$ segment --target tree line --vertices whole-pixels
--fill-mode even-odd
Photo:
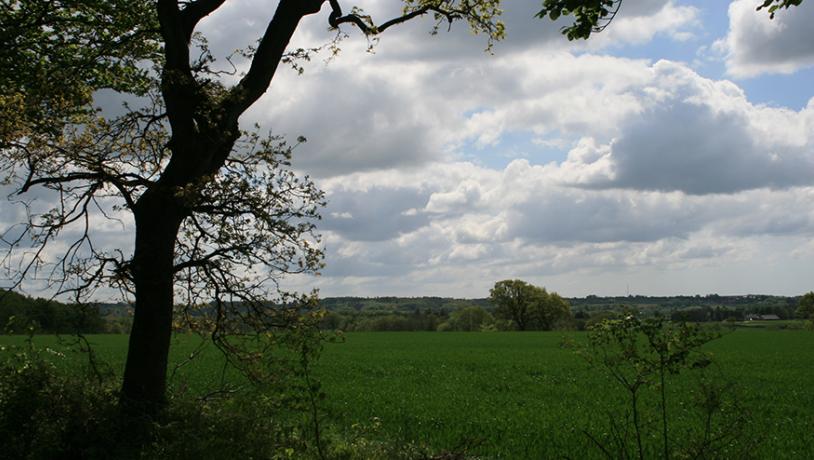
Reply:
[[[28,297],[15,292],[0,290],[0,323],[3,333],[39,333],[60,334],[83,333],[98,333],[111,332],[111,326],[101,313],[98,305],[65,304],[54,300]]]
[[[506,280],[496,283],[489,298],[463,299],[436,297],[327,297],[319,300],[319,306],[324,312],[319,324],[322,329],[350,332],[394,331],[493,331],[538,330],[583,330],[605,319],[612,318],[627,309],[633,309],[647,316],[662,316],[675,321],[702,322],[745,321],[752,315],[776,315],[780,320],[801,319],[814,319],[814,291],[798,297],[759,295],[731,296],[672,296],[652,297],[644,296],[567,298],[520,280]],[[69,304],[47,299],[30,297],[11,291],[0,291],[0,321],[4,333],[24,333],[30,330],[40,333],[122,333],[127,331],[132,320],[131,306],[124,304]]]

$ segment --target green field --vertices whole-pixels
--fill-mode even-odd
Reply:
[[[581,333],[404,333],[349,333],[343,343],[328,344],[315,370],[328,396],[323,403],[325,429],[337,439],[402,446],[424,452],[462,452],[482,458],[566,458],[602,457],[600,451],[590,445],[584,430],[598,437],[609,430],[608,414],[622,414],[625,396],[600,370],[594,369],[560,343],[565,335],[579,341],[585,338]],[[741,407],[750,420],[736,440],[723,450],[721,455],[763,458],[814,458],[814,332],[794,330],[784,331],[740,329],[705,346],[714,357],[716,381],[734,384],[724,395]],[[693,437],[687,433],[703,425],[692,402],[697,394],[697,379],[691,371],[670,381],[671,432],[677,444]],[[221,360],[213,349],[177,375],[172,385],[204,389],[220,380]],[[126,347],[126,336],[92,336],[98,354],[118,370]],[[194,349],[196,338],[177,336],[173,355],[177,360]],[[660,444],[656,438],[646,440],[654,454]],[[654,398],[643,401],[649,407],[656,407]],[[21,340],[4,336],[4,343]]]

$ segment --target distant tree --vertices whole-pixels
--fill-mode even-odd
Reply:
[[[562,297],[555,293],[549,293],[543,288],[532,285],[521,280],[505,280],[497,282],[490,292],[490,299],[495,307],[495,316],[500,319],[511,320],[516,324],[518,330],[549,329],[559,320],[570,316],[570,306]]]
[[[520,280],[504,280],[496,283],[494,288],[490,289],[490,299],[495,307],[495,316],[501,319],[513,320],[519,330],[525,330],[529,325],[531,321],[532,311],[532,304],[535,302],[538,291],[534,286]]]
[[[542,292],[541,299],[535,306],[535,313],[534,318],[536,322],[535,328],[545,330],[549,330],[555,327],[559,321],[568,319],[571,315],[569,303],[557,293],[553,292],[549,293],[543,288],[541,288]]]
[[[107,325],[97,305],[91,304],[66,304],[53,300],[38,298],[31,298],[12,291],[0,290],[0,333],[9,333],[13,334],[26,333],[31,330],[40,333],[98,333],[106,331]]]
[[[484,325],[488,325],[493,323],[494,319],[491,314],[481,307],[475,306],[471,306],[458,309],[451,313],[449,319],[439,326],[439,330],[452,331],[480,331]]]
[[[327,311],[323,310],[323,315],[320,320],[319,327],[324,330],[338,330],[343,329],[343,324],[345,321],[342,315],[338,313],[331,311]]]
[[[796,312],[797,317],[803,319],[810,319],[814,320],[814,290],[804,295],[800,298]]]
[[[710,320],[710,309],[707,307],[692,307],[673,311],[670,316],[672,321],[691,322],[704,322]]]

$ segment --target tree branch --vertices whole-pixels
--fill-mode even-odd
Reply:
[[[240,115],[265,93],[269,86],[287,46],[302,17],[318,12],[325,0],[281,0],[259,44],[248,72],[230,92],[229,96],[225,99],[223,105],[226,115],[226,123],[236,124]]]
[[[197,0],[187,5],[180,13],[180,18],[184,28],[187,42],[190,40],[195,27],[199,21],[213,12],[223,4],[226,0]]]
[[[355,25],[366,35],[375,35],[383,32],[389,27],[406,22],[416,17],[432,12],[436,13],[445,17],[450,24],[455,20],[463,18],[467,12],[459,9],[453,9],[447,10],[437,6],[429,5],[389,20],[377,26],[369,24],[362,16],[354,13],[343,15],[338,0],[330,0],[330,4],[332,8],[329,18],[329,26],[336,28],[345,23],[351,23]]]
[[[191,73],[189,47],[191,30],[188,35],[176,0],[159,0],[157,4],[157,12],[160,24],[161,34],[165,44],[164,50],[165,58],[161,87],[166,105],[168,118],[174,134],[192,134],[194,128],[193,113],[193,104],[197,99],[194,90],[196,83]]]

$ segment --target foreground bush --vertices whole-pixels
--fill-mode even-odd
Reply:
[[[114,444],[111,440],[119,438],[114,425],[110,423],[116,416],[116,397],[110,386],[74,375],[58,372],[52,362],[62,355],[51,349],[35,350],[31,347],[13,347],[3,349],[0,365],[0,439],[4,440],[2,456],[21,459],[80,458],[105,458]]]
[[[3,347],[0,351],[0,438],[3,442],[0,458],[21,459],[147,459],[161,458],[182,459],[262,459],[319,457],[319,450],[313,439],[313,419],[305,409],[311,395],[307,388],[287,382],[287,389],[251,387],[251,391],[222,393],[203,397],[187,394],[174,394],[160,420],[147,422],[125,418],[119,409],[118,383],[111,373],[96,372],[92,366],[69,370],[63,365],[64,355],[50,348],[38,349],[29,343],[25,346]],[[133,426],[148,424],[149,442],[134,439]]]

